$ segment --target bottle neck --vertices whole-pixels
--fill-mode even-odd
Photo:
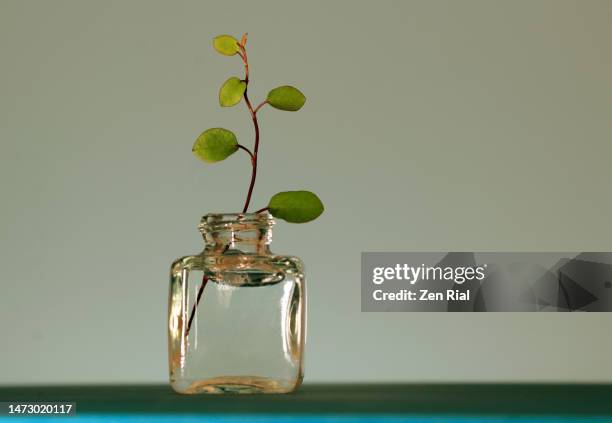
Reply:
[[[199,227],[205,242],[205,252],[212,254],[238,253],[264,255],[270,254],[270,246],[272,239],[272,228],[274,221],[269,214],[265,213],[255,214],[210,214],[203,217]]]

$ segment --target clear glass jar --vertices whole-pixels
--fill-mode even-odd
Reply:
[[[186,394],[205,393],[285,393],[297,390],[303,378],[303,354],[305,339],[305,286],[302,261],[295,257],[274,255],[269,249],[274,221],[268,213],[248,214],[210,214],[203,217],[199,226],[205,241],[205,248],[202,253],[177,259],[171,266],[168,320],[170,383],[175,392]]]

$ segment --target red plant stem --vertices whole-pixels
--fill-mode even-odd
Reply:
[[[204,289],[210,279],[205,275],[203,275],[202,282],[198,292],[196,300],[194,303],[188,323],[187,328],[185,333],[185,337],[187,337],[189,333],[192,322],[197,311],[197,307],[200,301],[203,294]],[[230,244],[226,244],[221,254],[225,254],[226,251],[230,248]]]
[[[261,213],[265,211],[268,211],[269,209],[269,207],[265,207],[261,209],[260,209],[255,212],[256,214]]]
[[[254,149],[252,155],[252,170],[250,183],[245,203],[243,209],[243,213],[246,213],[248,209],[252,195],[257,175],[257,164],[259,144],[260,135],[256,112],[256,111],[267,102],[261,104],[254,110],[248,96],[249,72],[248,58],[245,46],[239,43],[240,52],[239,56],[242,58],[245,68],[245,76],[244,81],[247,87],[244,93],[244,99],[251,116],[253,122],[255,133],[255,140]],[[243,39],[247,39],[244,36]]]
[[[266,100],[261,103],[254,109],[254,113],[256,114],[260,108],[269,103],[268,102],[267,100]]]
[[[244,146],[240,144],[238,144],[238,148],[243,150],[247,152],[251,158],[252,162],[254,159],[253,153],[249,150],[249,149]]]
[[[192,308],[190,317],[189,318],[185,334],[186,338],[188,336],[192,323],[197,311],[197,306],[198,306],[203,293],[205,287],[208,281],[208,278],[205,274],[202,279],[202,282],[200,288],[199,288],[196,300]]]
[[[243,213],[246,213],[248,209],[253,191],[256,179],[257,173],[257,162],[258,156],[259,140],[260,136],[258,123],[256,115],[248,98],[247,93],[245,89],[244,98],[248,108],[251,114],[254,126],[255,132],[255,143],[254,150],[252,158],[252,170],[251,179],[246,200],[243,209]]]

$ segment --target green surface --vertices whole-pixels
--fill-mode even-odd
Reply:
[[[172,413],[190,414],[197,413],[298,414],[306,415],[319,414],[335,414],[444,415],[473,414],[486,415],[612,415],[612,385],[490,385],[476,384],[468,385],[428,384],[374,385],[310,384],[302,387],[297,393],[288,395],[208,395],[184,396],[176,394],[166,385],[61,386],[55,387],[0,387],[0,401],[64,401],[77,402],[77,414]]]

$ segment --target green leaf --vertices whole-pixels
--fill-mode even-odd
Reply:
[[[219,92],[219,102],[222,107],[230,107],[235,105],[240,102],[245,91],[247,86],[245,82],[236,77],[232,77],[225,81],[221,88]]]
[[[221,161],[225,159],[238,150],[238,144],[237,139],[234,133],[228,130],[221,128],[212,128],[205,131],[198,137],[193,146],[192,150],[195,156],[204,161],[210,163]]]
[[[213,39],[213,45],[216,51],[224,55],[232,56],[238,53],[239,49],[238,45],[238,41],[233,37],[229,35],[219,35]]]
[[[269,211],[273,216],[287,221],[293,223],[304,223],[315,219],[323,213],[324,207],[317,195],[309,191],[287,191],[275,194],[270,200],[268,206]]]
[[[304,105],[306,98],[303,93],[296,88],[291,86],[282,86],[274,89],[269,92],[267,97],[267,101],[272,107],[286,111],[297,111]]]

